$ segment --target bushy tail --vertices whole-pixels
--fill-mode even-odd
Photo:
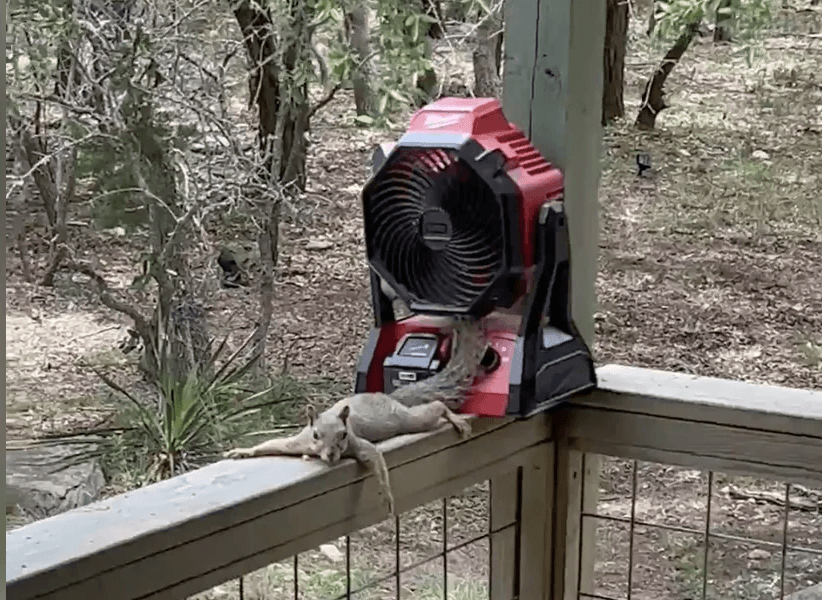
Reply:
[[[443,402],[451,409],[458,409],[464,402],[465,393],[469,390],[480,371],[480,364],[488,345],[480,321],[469,318],[456,318],[453,325],[454,333],[453,347],[450,360],[444,369],[435,375],[422,381],[397,388],[389,396],[406,406],[416,406],[439,400]]]

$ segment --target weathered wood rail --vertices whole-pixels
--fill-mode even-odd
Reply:
[[[491,598],[577,598],[578,566],[587,558],[579,551],[583,453],[591,452],[728,472],[754,473],[796,482],[822,483],[822,392],[774,387],[611,365],[599,367],[600,389],[552,413],[523,420],[475,419],[473,436],[461,442],[451,430],[395,439],[383,444],[399,511],[405,511],[490,478],[492,527],[497,529],[520,516],[521,527],[500,532],[491,542]],[[294,458],[262,458],[242,461],[222,461],[206,468],[25,526],[6,534],[6,590],[9,600],[182,598],[383,520],[386,515],[376,493],[375,481],[350,460],[332,468]]]

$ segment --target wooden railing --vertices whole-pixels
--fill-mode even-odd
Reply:
[[[394,439],[381,445],[388,463],[398,512],[406,511],[484,480],[491,480],[491,599],[578,598],[590,577],[591,549],[581,544],[585,538],[583,485],[586,453],[596,453],[727,472],[760,474],[794,482],[822,483],[822,393],[610,365],[598,368],[599,389],[551,414],[523,420],[474,419],[474,435],[461,442],[451,430]],[[332,468],[299,459],[268,458],[243,461],[223,461],[178,477],[19,528],[6,534],[6,590],[8,599],[104,599],[183,598],[383,520],[386,515],[376,492],[375,481],[350,460]]]

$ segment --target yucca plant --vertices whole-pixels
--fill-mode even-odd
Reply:
[[[183,378],[175,376],[172,367],[175,362],[170,352],[171,345],[163,341],[164,336],[159,336],[155,349],[159,365],[158,377],[152,387],[156,398],[143,398],[123,387],[108,375],[92,367],[97,376],[125,403],[118,416],[123,425],[112,427],[100,427],[72,433],[47,436],[33,444],[71,447],[70,455],[57,461],[55,471],[93,459],[122,455],[139,474],[138,484],[151,483],[203,465],[214,459],[228,445],[248,432],[255,420],[252,416],[269,406],[299,399],[288,387],[275,384],[257,392],[242,385],[258,358],[255,354],[244,359],[240,358],[254,337],[252,333],[236,350],[223,360],[227,350],[228,335],[224,338],[202,367],[195,367]]]

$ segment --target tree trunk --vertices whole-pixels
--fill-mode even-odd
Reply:
[[[417,106],[420,107],[428,103],[434,98],[438,85],[437,75],[435,70],[432,66],[418,74],[416,86],[417,96]],[[430,62],[433,52],[433,46],[431,38],[426,37],[424,41],[425,45],[425,56]]]
[[[420,33],[424,34],[425,51],[424,56],[430,63],[433,53],[433,40],[444,37],[445,31],[442,25],[442,11],[439,0],[421,0],[421,10],[427,15],[437,19],[437,22],[431,24]],[[438,82],[435,69],[431,66],[418,74],[416,84],[417,106],[423,106],[433,99],[438,86]]]
[[[258,323],[256,323],[253,341],[253,352],[259,355],[256,365],[257,375],[264,375],[266,340],[273,314],[274,286],[274,279],[276,267],[278,260],[278,245],[280,214],[280,203],[272,203],[271,210],[258,236],[258,244],[261,256],[260,295],[260,314]]]
[[[731,9],[733,4],[733,0],[721,0],[717,8],[715,20],[715,25],[713,33],[713,43],[730,43],[732,39],[731,31],[733,23],[733,16],[724,12]]]
[[[425,15],[433,18],[437,21],[433,23],[432,22],[426,33],[426,36],[432,39],[439,39],[443,38],[446,32],[444,26],[443,13],[441,5],[441,0],[422,0],[422,7]]]
[[[268,13],[258,9],[256,3],[247,0],[234,4],[234,14],[243,36],[250,64],[249,83],[249,106],[256,104],[258,109],[258,120],[259,146],[264,151],[268,146],[268,137],[275,135],[277,128],[277,119],[280,107],[279,88],[279,67],[274,26]]]
[[[34,277],[30,262],[27,235],[27,227],[29,212],[32,205],[28,181],[22,179],[19,193],[12,195],[7,210],[7,221],[13,215],[13,223],[12,236],[16,243],[19,254],[23,276],[26,282],[33,283]],[[19,143],[14,143],[15,151],[13,173],[18,177],[23,177],[28,170],[28,163],[25,157],[25,153]]]
[[[641,129],[650,130],[654,129],[657,116],[663,110],[668,107],[663,88],[668,76],[684,54],[697,33],[701,17],[688,26],[665,56],[660,65],[646,84],[642,98],[642,105],[636,120],[636,125]]]
[[[310,101],[307,80],[300,84],[293,83],[289,78],[280,78],[280,97],[282,101],[277,119],[279,128],[277,137],[281,142],[279,155],[280,165],[280,183],[288,194],[305,191],[306,181],[307,135],[309,128]],[[313,4],[304,0],[291,0],[291,5],[289,29],[292,33],[284,50],[282,68],[285,73],[297,72],[298,66],[310,60],[311,46],[311,35],[308,23],[312,17]]]
[[[27,124],[19,120],[19,127],[21,138],[20,142],[25,153],[26,164],[27,170],[32,170],[32,176],[44,208],[50,227],[54,227],[57,221],[56,204],[59,191],[56,186],[53,168],[54,159],[44,159],[50,151],[46,144],[45,136],[32,136]]]
[[[66,157],[57,157],[55,169],[58,178],[57,184],[58,193],[55,203],[55,223],[52,229],[49,251],[49,263],[41,282],[45,286],[50,287],[54,285],[54,277],[67,256],[67,245],[68,239],[67,220],[68,206],[73,198],[76,184],[76,174],[75,167],[77,156],[77,149],[75,145],[68,152]],[[61,185],[63,177],[66,179],[65,185]]]
[[[656,20],[656,7],[655,0],[652,0],[648,20],[648,26],[645,34],[650,37],[653,33],[655,28]]]
[[[25,171],[31,171],[34,182],[39,193],[49,222],[50,236],[48,265],[40,281],[41,285],[51,287],[54,283],[54,277],[66,256],[68,236],[67,225],[67,211],[75,189],[76,179],[75,175],[76,147],[68,151],[53,151],[47,146],[45,135],[32,136],[27,124],[17,117],[11,116],[10,119],[19,136],[17,143],[17,156]]]
[[[473,52],[474,88],[474,96],[482,98],[498,98],[500,94],[500,80],[496,57],[499,44],[499,33],[501,22],[498,13],[488,15],[482,15],[482,19],[477,27],[475,41],[475,48]]]
[[[447,3],[447,7],[444,15],[447,19],[464,23],[468,20],[469,3],[461,0],[452,0]]]
[[[245,0],[234,5],[234,14],[244,38],[250,61],[250,76],[251,102],[257,103],[259,118],[259,146],[263,159],[260,177],[271,185],[283,190],[284,194],[294,196],[305,190],[306,182],[307,133],[309,129],[310,107],[307,81],[297,84],[288,77],[280,77],[280,73],[290,74],[296,72],[297,66],[310,59],[311,47],[311,19],[315,8],[312,2],[293,0],[289,1],[286,27],[289,33],[284,47],[278,48],[271,14],[256,3]],[[278,231],[280,219],[280,202],[269,196],[262,204],[263,220],[262,229],[258,236],[258,244],[261,256],[260,318],[256,325],[254,338],[255,352],[260,354],[257,364],[258,372],[263,371],[266,341],[273,311],[274,277],[278,256]]]
[[[616,119],[624,117],[624,103],[623,99],[625,58],[629,14],[627,0],[607,0],[606,19],[606,28],[604,48],[604,72],[602,110],[602,125],[604,126]]]
[[[177,381],[184,381],[194,369],[201,372],[208,359],[208,329],[204,311],[194,296],[185,243],[189,239],[190,225],[182,214],[183,202],[177,187],[174,165],[169,154],[168,141],[156,132],[157,119],[152,99],[147,92],[135,91],[134,105],[141,107],[130,127],[137,148],[130,162],[136,185],[144,191],[145,202],[150,221],[150,261],[147,270],[157,284],[157,304],[152,321],[151,334],[156,338],[144,341],[145,352],[143,365],[150,376],[164,373]],[[167,344],[160,356],[155,352],[162,344]]]
[[[349,45],[359,64],[359,68],[352,74],[352,82],[357,116],[370,115],[372,108],[372,94],[370,84],[370,76],[371,70],[367,60],[370,54],[369,41],[369,30],[367,8],[364,2],[359,2],[352,10],[345,15],[345,28]]]
[[[499,30],[496,37],[495,56],[495,60],[496,72],[499,77],[502,77],[502,71],[504,51],[504,20],[500,14],[499,22]]]
[[[260,178],[272,186],[280,185],[284,137],[278,129],[283,126],[279,122],[282,105],[280,94],[280,59],[278,55],[274,27],[270,13],[259,8],[258,4],[245,1],[235,5],[234,14],[244,38],[250,65],[249,80],[250,104],[256,104],[258,109],[258,137],[261,160]],[[259,299],[260,298],[259,319],[255,324],[253,351],[258,357],[255,366],[256,375],[263,375],[265,368],[266,341],[273,312],[274,282],[278,241],[276,233],[279,227],[279,205],[273,205],[273,199],[265,198],[260,207],[263,217],[257,242],[260,253],[261,263]]]

